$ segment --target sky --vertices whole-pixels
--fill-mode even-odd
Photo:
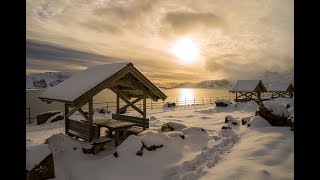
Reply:
[[[164,0],[26,0],[26,74],[53,71],[75,71],[84,69],[91,66],[107,63],[129,61],[148,78],[155,83],[181,82],[197,82],[205,80],[234,79],[254,79],[268,72],[283,74],[293,74],[294,60],[294,5],[293,0]],[[188,63],[182,59],[186,56],[194,58]],[[178,55],[175,50],[178,45]]]

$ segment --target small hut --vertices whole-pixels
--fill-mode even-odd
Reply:
[[[262,101],[261,97],[261,93],[266,92],[267,92],[267,90],[263,84],[261,80],[238,80],[229,91],[229,92],[236,93],[236,96],[235,101],[237,102],[242,101],[246,102],[247,101],[253,100],[257,102],[261,102]]]
[[[64,103],[65,107],[65,133],[69,135],[78,137],[90,141],[99,138],[100,134],[100,126],[96,126],[93,123],[93,97],[103,90],[107,88],[116,93],[117,101],[116,114],[113,114],[112,119],[128,121],[133,122],[141,126],[144,130],[149,127],[149,119],[146,118],[146,99],[150,97],[153,101],[164,100],[168,97],[152,83],[140,72],[134,67],[132,63],[126,62],[124,63],[104,64],[88,68],[76,74],[57,85],[49,89],[39,96],[40,100],[50,103],[53,101]],[[121,115],[122,112],[129,107],[131,107],[139,113],[143,117],[137,117]],[[84,117],[85,122],[76,121],[69,119],[70,116],[77,111]],[[126,126],[122,124],[112,127],[116,134],[121,130],[126,130]],[[142,100],[143,102],[143,109],[137,108],[134,104]],[[88,116],[81,108],[88,103]],[[120,108],[120,99],[121,99],[127,104]],[[131,98],[135,98],[130,103]]]
[[[270,84],[267,90],[269,91],[267,92],[271,92],[271,98],[274,99],[272,98],[282,97],[293,98],[294,88],[293,84],[291,83],[279,82],[274,83]]]

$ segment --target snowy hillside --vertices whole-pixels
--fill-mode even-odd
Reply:
[[[71,73],[69,72],[47,72],[43,73],[31,74],[26,75],[26,88],[29,89],[42,89],[55,86],[56,85],[68,78],[71,77]]]

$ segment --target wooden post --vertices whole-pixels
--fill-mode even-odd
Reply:
[[[64,114],[65,122],[65,134],[68,134],[69,130],[68,132],[69,128],[69,124],[70,122],[67,115],[69,111],[68,104],[65,103],[65,110]]]
[[[144,91],[143,98],[143,118],[146,119],[146,94]],[[147,129],[146,128],[146,123],[144,119],[143,126],[143,130]]]
[[[117,100],[116,105],[116,114],[120,114],[119,113],[120,99],[118,94],[117,93],[116,102]]]
[[[93,125],[93,100],[92,96],[89,100],[88,107],[89,105],[88,109],[89,107],[89,128],[90,126],[89,133],[89,141],[92,141],[94,136]]]

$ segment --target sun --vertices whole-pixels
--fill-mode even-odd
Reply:
[[[187,37],[182,37],[175,42],[171,49],[171,53],[179,59],[182,64],[191,64],[198,60],[199,60],[199,49],[197,45],[191,38]]]

